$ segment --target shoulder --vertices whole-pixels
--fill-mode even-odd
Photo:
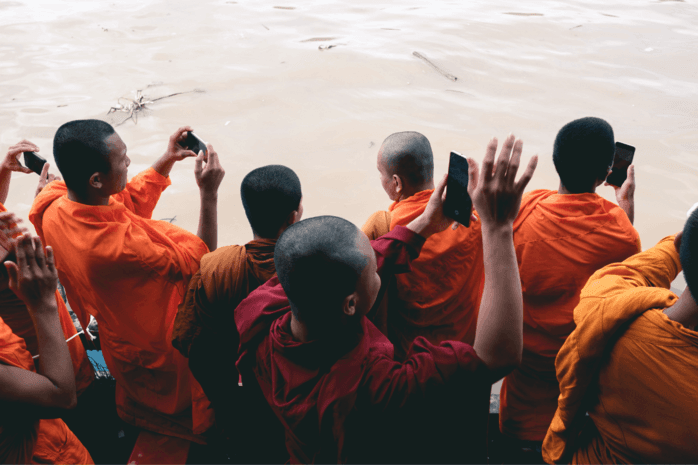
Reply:
[[[392,215],[390,211],[377,211],[372,214],[361,228],[363,232],[367,235],[370,240],[374,240],[379,237],[390,232],[390,227]]]

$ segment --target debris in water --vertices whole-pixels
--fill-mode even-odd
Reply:
[[[578,25],[569,29],[570,30],[582,27],[584,25]]]
[[[371,148],[375,145],[373,141],[371,141],[368,147],[369,148]]]
[[[337,39],[336,37],[314,37],[316,38],[305,39],[307,40],[302,40],[301,43],[310,42],[316,42],[320,41],[322,42],[329,41]]]
[[[423,55],[418,52],[414,51],[413,55],[421,59],[431,66],[441,74],[445,77],[453,81],[457,81],[457,77],[446,72],[441,69],[433,63]]]
[[[142,90],[135,90],[135,99],[122,97],[117,100],[117,106],[111,107],[106,115],[116,112],[124,112],[130,114],[124,120],[114,125],[117,126],[123,124],[130,119],[133,119],[135,125],[137,123],[138,113],[148,111],[147,105],[151,104],[157,101],[174,96],[193,92],[198,93],[206,92],[201,89],[195,89],[191,91],[179,92],[157,98],[150,99],[142,94]]]
[[[615,15],[600,13],[603,15],[609,17],[617,18],[619,17]]]
[[[174,217],[170,218],[164,218],[160,220],[162,221],[167,221],[172,224],[176,219],[176,214]]]
[[[57,106],[58,108],[65,107],[68,105],[66,104],[62,104]]]
[[[296,9],[296,7],[284,6],[275,6],[272,8],[279,9],[288,10],[292,10]]]
[[[543,14],[539,13],[531,13],[511,12],[507,12],[503,14],[518,16],[544,16]]]
[[[340,45],[347,45],[345,44],[334,44],[330,45],[321,45],[317,48],[321,51],[328,50],[332,48],[336,47]]]
[[[265,25],[262,23],[261,23],[264,28],[268,30],[270,29]]]

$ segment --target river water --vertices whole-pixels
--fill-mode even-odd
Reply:
[[[600,116],[612,123],[617,140],[636,146],[636,224],[646,248],[681,228],[688,208],[698,200],[698,5],[697,1],[514,1],[424,2],[249,0],[154,1],[150,0],[0,1],[0,147],[2,151],[23,137],[36,142],[50,162],[52,138],[58,125],[76,118],[103,118],[120,97],[133,97],[137,89],[150,98],[199,89],[147,105],[150,110],[116,128],[130,149],[131,175],[147,167],[164,152],[169,134],[186,123],[218,150],[227,173],[219,195],[219,244],[243,243],[252,238],[239,197],[240,180],[253,168],[278,162],[296,170],[303,184],[305,217],[334,213],[361,225],[372,212],[390,204],[380,185],[375,163],[381,141],[395,131],[417,130],[431,139],[438,178],[445,172],[451,149],[481,159],[488,138],[513,132],[524,140],[524,159],[538,153],[542,160],[529,188],[557,188],[557,178],[551,158],[553,139],[562,124],[581,116]],[[199,206],[192,159],[179,163],[172,172],[173,185],[164,193],[153,217],[176,218],[174,223],[195,233]],[[16,173],[7,206],[26,218],[37,177]],[[599,194],[614,200],[611,187],[600,187]],[[412,53],[416,51],[442,70],[443,74]],[[127,114],[110,114],[116,123]]]

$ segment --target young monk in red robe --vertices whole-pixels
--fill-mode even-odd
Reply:
[[[574,310],[576,328],[560,350],[556,363],[561,393],[556,413],[544,442],[543,457],[547,463],[619,464],[624,463],[695,463],[698,456],[698,365],[698,305],[694,297],[698,292],[698,212],[694,211],[686,222],[682,233],[662,240],[654,247],[619,263],[609,265],[594,274],[582,291],[580,303]],[[670,290],[670,285],[682,268],[688,285],[679,298]]]
[[[416,336],[422,336],[435,345],[448,339],[473,344],[484,274],[481,228],[479,222],[472,222],[468,228],[447,229],[429,238],[422,249],[420,255],[412,264],[412,272],[397,276],[394,291],[388,293],[388,336],[396,347],[396,358],[402,359]],[[426,137],[416,132],[400,132],[389,136],[383,143],[378,154],[377,165],[383,188],[393,202],[388,212],[375,212],[362,229],[370,239],[374,239],[399,226],[406,226],[424,211],[434,189],[433,156],[430,144]]]
[[[102,349],[107,366],[117,382],[117,410],[124,421],[149,430],[200,442],[205,441],[200,435],[214,422],[205,396],[191,374],[184,357],[172,347],[170,340],[177,308],[192,275],[198,270],[201,256],[216,248],[217,227],[216,222],[217,190],[224,174],[214,150],[209,145],[207,164],[203,167],[205,155],[202,151],[196,159],[195,176],[201,192],[201,212],[198,237],[167,222],[150,219],[162,191],[171,183],[168,176],[174,162],[196,155],[181,145],[191,127],[180,128],[170,139],[167,151],[153,166],[127,182],[129,160],[124,143],[109,124],[95,120],[84,120],[67,123],[59,128],[54,139],[54,158],[66,182],[52,182],[37,196],[29,216],[40,236],[54,248],[59,275],[72,306],[84,327],[90,314],[99,322]]]
[[[40,240],[26,234],[16,239],[13,247],[16,263],[7,261],[3,264],[9,276],[9,287],[24,303],[33,320],[38,341],[38,351],[42,358],[42,362],[37,370],[22,338],[14,334],[0,317],[0,409],[2,413],[0,420],[0,463],[50,463],[93,464],[89,453],[61,419],[56,418],[67,409],[74,408],[77,400],[74,374],[72,369],[71,356],[64,338],[55,298],[57,277],[52,250],[48,247],[45,254]],[[11,214],[3,212],[0,216],[0,226],[4,234],[12,235],[16,218]]]
[[[250,421],[239,417],[256,418],[260,413],[251,411],[249,407],[249,399],[241,400],[240,395],[231,395],[231,390],[238,388],[238,371],[232,366],[225,368],[226,361],[237,358],[239,339],[234,323],[234,309],[252,291],[275,275],[274,252],[277,239],[286,228],[300,220],[303,212],[300,180],[293,170],[281,165],[270,165],[253,170],[241,181],[241,198],[254,238],[243,246],[222,247],[202,257],[200,270],[191,278],[189,288],[175,320],[172,343],[189,361],[189,367],[211,402],[216,415],[216,422],[224,427],[234,443],[230,453],[239,462],[273,463],[284,458],[262,455],[273,452],[273,446],[254,443],[268,438],[264,435],[253,434],[250,429]],[[241,429],[234,428],[235,424],[244,425]],[[286,452],[281,443],[281,452]]]
[[[555,358],[560,348],[574,328],[573,312],[583,287],[594,272],[607,264],[621,261],[641,250],[639,236],[632,224],[634,181],[634,167],[630,167],[627,180],[621,188],[615,191],[620,205],[609,202],[594,192],[603,183],[613,162],[615,147],[613,131],[609,123],[597,118],[582,118],[565,125],[556,136],[553,152],[553,161],[560,178],[559,190],[535,190],[524,195],[520,211],[514,225],[514,240],[522,284],[524,303],[524,348],[522,364],[504,379],[500,395],[500,429],[509,440],[504,447],[509,455],[506,461],[513,463],[541,460],[541,444],[556,410],[559,391],[555,371]]]
[[[0,268],[0,316],[11,329],[13,333],[23,339],[30,354],[34,356],[38,355],[38,340],[32,319],[24,303],[8,288],[8,277],[4,272],[4,268]],[[70,353],[74,371],[78,398],[89,386],[94,379],[94,373],[80,338],[76,337],[77,332],[66,306],[59,292],[55,292],[59,318]],[[37,146],[28,141],[24,140],[9,148],[5,159],[0,166],[0,212],[7,211],[4,205],[8,196],[12,171],[28,173],[33,172],[19,163],[18,158],[25,151],[40,151]],[[37,191],[41,190],[47,183],[57,178],[53,175],[48,174],[49,164],[45,163]],[[36,364],[41,362],[40,358],[36,358]]]
[[[535,168],[535,157],[518,183],[514,181],[523,145],[512,137],[508,138],[495,165],[496,139],[489,144],[481,174],[471,160],[470,193],[481,217],[485,258],[485,289],[474,347],[458,341],[444,342],[437,346],[418,336],[403,364],[394,360],[393,345],[366,318],[387,275],[407,271],[427,239],[452,225],[442,212],[446,177],[439,183],[423,213],[404,227],[400,226],[372,243],[354,225],[338,217],[321,217],[305,220],[289,227],[276,243],[275,262],[278,275],[252,293],[236,308],[235,319],[241,338],[239,366],[243,383],[256,383],[286,429],[286,445],[293,463],[416,461],[475,461],[480,463],[487,458],[481,454],[485,444],[471,445],[469,432],[486,429],[486,420],[478,422],[477,414],[488,411],[488,404],[469,407],[473,416],[450,418],[448,406],[460,412],[485,389],[519,363],[522,346],[522,298],[512,239],[512,224],[519,207],[521,195]]]

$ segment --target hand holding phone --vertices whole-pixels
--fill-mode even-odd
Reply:
[[[468,191],[468,184],[469,176],[468,172],[469,166],[467,159],[456,152],[451,152],[450,157],[448,176],[446,191],[446,198],[443,206],[445,215],[459,223],[467,227],[470,225],[473,204]]]
[[[34,152],[24,152],[24,162],[25,166],[35,173],[37,174],[41,174],[46,160]]]
[[[188,131],[187,135],[182,144],[185,148],[194,152],[198,156],[199,152],[203,151],[204,155],[204,159],[207,160],[208,155],[207,144],[199,137],[192,131]]]

